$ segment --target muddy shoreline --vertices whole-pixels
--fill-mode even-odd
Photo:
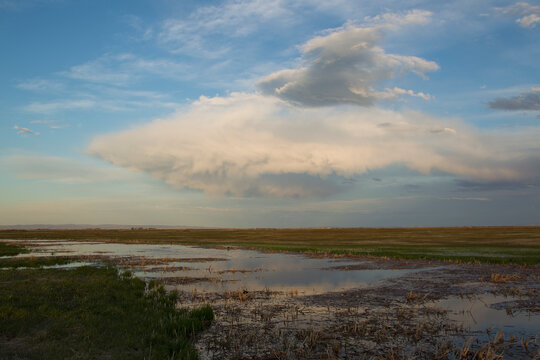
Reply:
[[[522,312],[540,319],[539,266],[453,265],[431,263],[437,268],[381,281],[366,288],[304,296],[284,292],[276,293],[257,292],[243,297],[239,294],[230,297],[190,294],[181,294],[182,303],[197,304],[204,301],[212,304],[216,314],[216,322],[201,338],[197,344],[203,359],[349,359],[376,358],[399,359],[404,358],[427,359],[441,358],[456,359],[496,359],[538,359],[540,355],[540,334],[505,334],[504,330],[489,328],[482,331],[466,328],[458,321],[452,320],[451,311],[438,305],[438,301],[452,297],[474,301],[493,295],[501,295],[507,300],[491,306],[513,314]],[[492,274],[507,275],[508,281],[492,281]],[[385,266],[392,267],[396,265],[392,259]]]

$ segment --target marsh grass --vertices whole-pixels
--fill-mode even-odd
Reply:
[[[70,270],[52,269],[0,270],[0,358],[5,359],[151,359],[197,359],[197,354],[191,343],[194,336],[209,325],[213,318],[212,308],[207,305],[191,311],[176,309],[177,293],[169,293],[155,283],[148,284],[128,273],[121,274],[113,267],[79,267]]]
[[[20,254],[27,253],[30,251],[22,246],[4,243],[5,242],[0,242],[0,256],[14,256]]]
[[[271,251],[285,251],[307,253],[318,255],[342,255],[408,259],[434,260],[467,263],[516,264],[531,265],[540,263],[540,226],[523,227],[467,227],[445,228],[329,228],[317,229],[313,228],[297,229],[152,229],[116,230],[93,229],[77,230],[0,230],[0,239],[55,239],[136,243],[160,243],[208,246],[233,246]]]
[[[53,256],[49,257],[32,257],[18,257],[6,258],[0,259],[0,268],[38,268],[44,266],[64,265],[73,261],[68,257],[57,257]]]

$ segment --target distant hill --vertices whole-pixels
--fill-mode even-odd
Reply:
[[[158,229],[211,229],[211,227],[191,226],[180,226],[158,225],[130,225],[108,224],[100,224],[96,225],[92,224],[30,224],[26,225],[0,225],[0,229],[26,230],[45,229],[68,229],[72,230],[81,229],[129,229],[133,228],[142,229],[147,229],[151,228]]]

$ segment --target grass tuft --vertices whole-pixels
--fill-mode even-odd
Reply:
[[[27,253],[30,251],[22,246],[4,243],[5,242],[0,242],[0,256],[14,256],[20,254]]]
[[[73,260],[68,257],[35,257],[22,257],[6,258],[0,259],[0,268],[38,268],[43,266],[64,265],[69,263]]]
[[[0,354],[0,358],[47,359],[197,359],[197,353],[190,342],[196,334],[207,327],[213,319],[213,311],[208,305],[192,311],[176,309],[177,292],[167,293],[164,288],[154,283],[148,284],[126,272],[121,274],[113,267],[80,267],[69,270],[51,269],[0,270]]]

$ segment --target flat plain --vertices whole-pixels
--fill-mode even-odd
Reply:
[[[353,256],[366,256],[411,259],[423,259],[471,262],[534,264],[540,263],[540,226],[502,227],[411,228],[348,228],[256,229],[161,229],[135,228],[128,230],[113,230],[95,229],[73,230],[0,230],[0,239],[43,239],[59,239],[77,241],[124,242],[128,243],[162,243],[207,246],[231,246],[254,249],[325,254],[339,254]]]
[[[151,229],[111,230],[97,229],[75,230],[0,230],[0,248],[4,255],[21,255],[1,258],[4,299],[18,298],[8,312],[6,307],[0,309],[0,340],[11,353],[0,350],[0,358],[25,352],[20,347],[35,337],[14,315],[28,310],[17,308],[17,304],[50,293],[47,281],[65,278],[73,284],[104,267],[132,273],[143,281],[119,277],[111,269],[100,281],[129,281],[139,284],[161,284],[166,291],[157,298],[146,295],[146,304],[162,299],[175,303],[184,325],[166,325],[167,340],[173,345],[167,356],[171,358],[235,359],[540,359],[540,227],[475,227],[471,228],[321,229]],[[85,354],[67,349],[65,344],[57,341],[56,331],[39,327],[41,346],[52,352],[59,346],[67,358],[85,358]],[[172,336],[188,322],[198,321],[200,309],[206,309],[205,324],[179,338]],[[162,324],[160,317],[176,313],[170,309],[149,317],[150,324]],[[44,307],[43,318],[55,319],[62,310]],[[114,348],[117,358],[130,358],[129,349]],[[104,310],[121,306],[110,299],[99,303]],[[95,333],[95,324],[82,324],[81,334]],[[62,286],[67,296],[78,291],[76,286]],[[144,358],[153,358],[148,347],[138,349]],[[90,348],[89,359],[94,354],[107,354],[107,350]],[[130,337],[132,343],[147,335],[143,332]],[[180,355],[180,342],[190,354]],[[40,286],[31,286],[33,279],[42,279]],[[40,303],[28,302],[39,308]]]

